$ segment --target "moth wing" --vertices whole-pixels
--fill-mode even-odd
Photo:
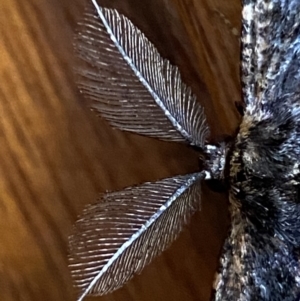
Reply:
[[[166,249],[178,235],[182,228],[189,220],[192,214],[199,209],[201,195],[201,181],[204,177],[204,173],[197,173],[183,176],[178,176],[151,183],[145,183],[140,186],[130,187],[122,191],[104,194],[98,203],[89,206],[84,210],[83,214],[76,224],[74,233],[70,238],[70,258],[69,263],[75,284],[80,289],[80,296],[78,300],[82,300],[86,295],[103,295],[120,287],[136,273],[140,272],[156,256]]]
[[[298,99],[300,90],[299,83],[300,69],[299,44],[300,0],[277,0],[273,1],[251,0],[244,0],[242,14],[242,73],[243,95],[247,110],[251,112],[257,108],[261,108],[266,104],[271,104],[279,100],[290,101],[294,101]]]
[[[98,5],[96,0],[92,0],[93,5],[88,6],[83,19],[79,26],[75,41],[75,51],[79,60],[76,70],[78,77],[78,85],[83,94],[92,101],[92,107],[115,127],[127,131],[158,138],[163,140],[187,142],[193,145],[202,147],[209,133],[204,111],[189,87],[183,83],[177,67],[171,65],[169,61],[162,58],[155,47],[135,25],[128,19],[114,10],[102,8]]]

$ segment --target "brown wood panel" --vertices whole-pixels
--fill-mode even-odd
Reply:
[[[0,299],[4,301],[76,300],[67,265],[67,238],[71,232],[73,223],[85,204],[94,202],[99,192],[118,189],[130,185],[197,170],[198,163],[196,152],[182,145],[162,142],[117,131],[110,128],[105,121],[95,117],[85,106],[83,98],[77,91],[73,77],[72,36],[84,7],[84,0],[29,0],[25,1],[1,0],[0,5],[0,230]],[[157,46],[163,55],[179,66],[187,83],[191,85],[206,110],[212,130],[212,139],[234,133],[240,119],[233,103],[240,100],[239,73],[239,38],[240,2],[221,0],[120,0],[116,1],[101,1],[101,3],[117,8],[131,18]],[[213,193],[204,186],[202,210],[173,245],[141,274],[123,288],[110,295],[90,300],[150,300],[208,300],[221,246],[228,227],[226,196]]]

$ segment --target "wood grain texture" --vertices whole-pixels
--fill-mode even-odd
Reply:
[[[97,193],[178,174],[196,171],[198,165],[196,152],[181,145],[157,141],[112,130],[105,121],[95,117],[84,105],[84,101],[77,91],[73,77],[72,36],[84,7],[84,0],[29,0],[25,1],[1,0],[0,5],[0,79],[0,193],[0,297],[2,301],[76,300],[67,265],[67,237],[71,232],[73,223],[85,204],[95,201]],[[185,80],[191,86],[205,108],[212,131],[212,139],[233,134],[240,120],[233,102],[240,100],[239,72],[239,36],[240,1],[182,0],[122,0],[98,2],[117,8],[131,18],[155,44],[163,55],[179,66]],[[217,266],[219,252],[228,227],[226,197],[211,192],[204,186],[202,210],[172,246],[140,275],[123,288],[105,297],[90,299],[123,301],[130,300],[188,300],[209,300],[214,272]]]

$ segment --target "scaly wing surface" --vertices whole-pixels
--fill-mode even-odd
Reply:
[[[296,102],[299,98],[300,87],[299,83],[300,71],[299,39],[300,5],[300,0],[270,0],[266,1],[256,0],[243,0],[242,23],[242,75],[243,93],[246,109],[252,114],[256,109],[261,110],[264,106],[285,101]]]

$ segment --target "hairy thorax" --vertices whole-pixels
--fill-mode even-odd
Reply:
[[[248,220],[260,231],[264,232],[269,235],[275,236],[284,241],[292,244],[296,247],[300,246],[300,207],[299,203],[300,173],[299,169],[300,147],[300,127],[297,120],[299,116],[293,116],[292,112],[283,107],[282,113],[268,110],[254,114],[245,115],[235,142],[230,161],[230,190],[233,197],[231,198],[232,208],[239,208],[243,218]]]
[[[300,132],[297,120],[299,116],[294,116],[292,111],[283,108],[282,112],[289,112],[283,114],[269,110],[253,112],[245,115],[231,153],[230,164],[230,195],[232,226],[224,247],[220,270],[216,280],[215,287],[216,291],[215,300],[231,300],[246,301],[255,300],[292,301],[297,300],[299,293],[299,248],[300,244],[299,167]]]

